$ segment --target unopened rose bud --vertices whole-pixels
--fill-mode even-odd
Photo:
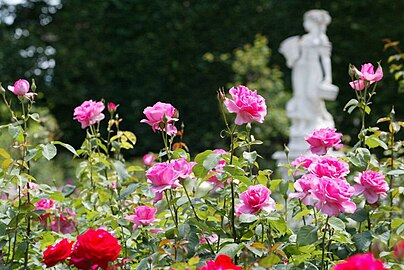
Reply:
[[[355,78],[354,77],[356,73],[356,67],[354,66],[355,65],[349,64],[348,74],[351,78]]]
[[[220,88],[217,92],[217,97],[219,101],[224,102],[226,98],[225,93],[223,89],[224,88]]]
[[[111,113],[115,112],[117,109],[117,108],[119,105],[114,104],[116,103],[110,102],[109,102],[107,106],[108,107],[108,111]]]

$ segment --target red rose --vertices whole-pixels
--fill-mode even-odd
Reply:
[[[368,254],[357,254],[348,258],[346,261],[339,263],[334,266],[333,270],[360,270],[364,269],[371,270],[386,270],[386,269],[383,264],[383,261],[375,259],[371,253],[366,253]]]
[[[70,264],[72,264],[79,269],[87,270],[88,269],[95,269],[99,267],[103,269],[107,269],[109,262],[113,262],[118,258],[121,248],[119,244],[117,239],[108,232],[102,229],[94,230],[95,229],[90,229],[83,234],[77,237],[77,242],[74,247],[71,257]]]
[[[242,270],[242,267],[234,265],[232,262],[232,260],[229,256],[221,254],[221,255],[218,256],[215,261],[211,260],[207,261],[205,266],[202,267],[197,270]]]
[[[64,260],[71,255],[72,251],[72,246],[74,242],[74,241],[70,242],[69,243],[67,239],[63,239],[62,241],[53,246],[49,246],[43,253],[43,262],[47,267],[51,267],[55,265],[59,262]]]

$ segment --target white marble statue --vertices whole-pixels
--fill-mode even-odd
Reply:
[[[306,151],[308,147],[307,143],[304,141],[304,137],[307,133],[311,133],[314,129],[326,127],[334,127],[334,122],[332,117],[326,108],[324,100],[334,100],[338,92],[338,86],[332,85],[331,68],[331,44],[325,33],[327,25],[331,22],[331,18],[328,12],[324,10],[310,10],[304,14],[304,21],[303,25],[308,34],[301,36],[296,36],[290,37],[282,42],[279,50],[285,57],[287,61],[287,66],[292,69],[292,80],[293,96],[286,106],[287,114],[291,121],[289,150],[302,153]]]

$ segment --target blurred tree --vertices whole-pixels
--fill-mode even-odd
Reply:
[[[139,141],[134,153],[139,155],[149,150],[156,150],[160,147],[159,136],[153,136],[149,126],[139,124],[144,107],[151,105],[158,101],[170,102],[181,111],[181,119],[185,124],[185,141],[193,151],[221,146],[218,135],[222,127],[215,97],[216,90],[234,80],[232,66],[222,62],[211,64],[202,59],[206,51],[218,55],[231,52],[254,40],[257,32],[269,37],[275,52],[282,40],[289,36],[303,34],[302,19],[304,11],[314,8],[322,8],[329,11],[333,19],[327,33],[333,45],[333,67],[334,81],[341,89],[337,102],[328,104],[335,118],[337,127],[344,133],[353,134],[359,127],[340,111],[353,94],[348,85],[347,67],[349,63],[357,65],[370,61],[374,62],[387,58],[383,53],[383,38],[402,41],[403,33],[403,19],[404,1],[331,1],[309,0],[305,1],[285,0],[220,1],[212,0],[198,1],[194,0],[174,1],[122,0],[60,0],[27,0],[24,4],[13,6],[2,4],[0,10],[3,18],[15,18],[1,21],[0,34],[3,45],[0,49],[0,70],[3,82],[10,83],[17,77],[33,77],[37,79],[40,91],[44,92],[42,101],[47,103],[59,121],[66,141],[80,143],[83,135],[78,124],[72,120],[73,109],[86,99],[98,100],[102,98],[121,104],[118,111],[125,117],[124,128],[132,130],[138,135]],[[386,73],[387,79],[382,82],[378,96],[372,106],[376,117],[389,113],[391,103],[396,105],[397,115],[402,115],[402,99],[399,95],[394,80]],[[284,60],[280,54],[274,53],[270,62],[280,66],[285,75],[286,89],[290,89],[290,71],[285,67]]]

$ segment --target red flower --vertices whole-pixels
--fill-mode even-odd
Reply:
[[[77,237],[77,242],[74,247],[71,257],[70,264],[72,264],[79,269],[87,270],[90,269],[97,269],[97,267],[104,269],[108,269],[108,263],[114,261],[118,258],[121,248],[119,244],[117,239],[108,232],[102,229],[94,230],[95,229],[90,229],[83,234]]]
[[[364,269],[371,270],[388,270],[384,267],[383,262],[383,261],[375,259],[371,253],[366,253],[368,254],[357,254],[348,258],[346,261],[339,263],[334,266],[333,270],[360,270]]]
[[[111,114],[112,113],[116,111],[118,106],[119,106],[112,102],[110,102],[107,104],[108,110]]]
[[[398,261],[404,260],[404,240],[400,240],[395,246],[393,252],[393,257]]]
[[[64,260],[71,255],[72,251],[72,246],[74,242],[74,241],[70,242],[69,243],[67,239],[63,239],[62,241],[53,246],[49,246],[43,253],[43,262],[47,267],[51,267],[55,265],[59,262]]]
[[[231,259],[229,256],[221,254],[221,255],[218,256],[215,261],[211,260],[207,261],[205,266],[197,269],[199,270],[242,270],[242,268],[233,264]]]

